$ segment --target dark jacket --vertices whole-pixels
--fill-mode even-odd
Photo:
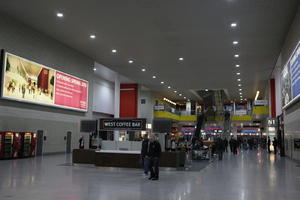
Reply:
[[[145,155],[149,156],[150,158],[159,157],[160,157],[161,151],[161,147],[159,142],[157,141],[152,141],[154,142],[150,142],[149,152]]]
[[[145,139],[144,141],[143,139],[141,151],[141,156],[144,157],[147,155],[148,147],[149,139]]]

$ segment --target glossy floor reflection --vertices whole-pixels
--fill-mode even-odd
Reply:
[[[53,155],[40,158],[0,161],[0,199],[31,200],[118,200],[152,199],[154,200],[165,199],[179,200],[188,199],[215,200],[267,200],[271,199],[278,200],[282,199],[287,200],[299,200],[300,194],[300,165],[286,158],[284,159],[255,151],[250,152],[245,152],[237,156],[226,154],[223,161],[215,161],[200,171],[187,171],[161,170],[160,181],[150,181],[143,178],[141,170],[131,169],[103,168],[96,168],[90,165],[82,165],[70,166],[70,157],[63,155]]]

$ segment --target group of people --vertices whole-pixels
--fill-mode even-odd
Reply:
[[[150,170],[150,175],[148,179],[151,180],[158,180],[159,178],[159,163],[161,152],[161,146],[154,135],[150,135],[149,139],[148,140],[148,135],[145,135],[142,143],[141,154],[141,158],[142,164],[144,168],[144,174],[147,178]]]
[[[218,156],[219,160],[222,160],[224,151],[225,152],[228,152],[228,144],[230,147],[231,154],[232,153],[236,155],[237,154],[239,145],[237,139],[236,140],[233,136],[228,142],[227,138],[221,139],[219,136],[215,141],[214,146],[213,148],[216,153]]]

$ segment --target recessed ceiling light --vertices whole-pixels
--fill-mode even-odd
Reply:
[[[240,97],[242,101],[243,96],[240,96]]]
[[[155,77],[157,76],[152,76],[153,79],[157,78]]]
[[[96,36],[92,34],[93,35],[90,35],[91,40],[92,39],[95,39],[96,37]]]
[[[245,101],[247,101],[247,98],[245,98]]]
[[[240,42],[237,41],[233,41],[233,44],[236,45]]]
[[[238,63],[236,66],[237,68],[241,66],[239,65]]]
[[[143,72],[145,72],[147,70],[144,68],[140,70]]]
[[[179,96],[182,96],[182,94],[179,94]]]
[[[210,90],[206,89],[205,89],[206,92]]]
[[[170,87],[172,86],[168,86],[168,89],[172,88]]]
[[[237,79],[237,81],[241,81],[241,79]]]
[[[183,98],[186,99],[186,97]]]
[[[239,57],[239,54],[235,54],[234,57],[237,58]]]
[[[117,50],[116,49],[112,49],[112,53],[117,53]]]
[[[131,60],[127,61],[131,64],[133,63],[133,60]]]
[[[242,95],[241,91],[239,94]]]
[[[56,16],[60,18],[61,18],[65,15],[63,13],[59,12],[55,14],[57,15]]]
[[[237,71],[236,75],[240,75],[239,71],[238,73]]]
[[[237,23],[233,22],[235,23],[231,23],[231,27],[234,27],[232,28],[237,27]]]
[[[177,93],[176,89],[174,92],[175,93]]]
[[[163,80],[162,82],[161,80],[161,84],[164,84]]]
[[[184,59],[185,58],[181,57],[180,56],[179,61],[183,61]]]
[[[243,86],[241,85],[243,84],[238,84],[239,87]]]
[[[95,71],[98,69],[94,68],[92,69]]]
[[[242,91],[242,88],[240,88],[239,91]]]

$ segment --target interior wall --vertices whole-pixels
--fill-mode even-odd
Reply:
[[[300,154],[299,150],[295,150],[294,147],[294,139],[296,138],[300,138],[300,103],[299,101],[293,105],[289,106],[284,112],[284,121],[285,141],[286,155],[296,160],[300,160]],[[295,18],[288,34],[287,35],[286,40],[284,44],[282,49],[281,56],[282,61],[281,70],[282,70],[292,53],[294,49],[300,40],[300,7],[299,7]]]
[[[107,114],[114,115],[114,101],[115,91],[114,84],[111,82],[100,79],[96,80],[94,80],[93,101],[93,111],[96,112]]]
[[[138,85],[136,84],[121,84],[120,87],[120,118],[137,118],[137,114],[138,108],[137,104],[138,98]]]
[[[72,131],[72,147],[78,147],[78,140],[81,134],[79,131],[79,123],[81,119],[93,119],[92,107],[93,103],[93,81],[95,77],[93,70],[93,60],[45,35],[32,29],[29,27],[4,16],[0,16],[0,48],[17,55],[44,65],[70,74],[89,81],[89,101],[88,112],[80,112],[63,109],[18,102],[0,99],[0,130],[23,131],[30,131],[35,132],[38,130],[44,130],[46,137],[46,141],[44,141],[44,153],[65,152],[65,142],[64,137],[68,131]]]
[[[152,123],[153,119],[153,110],[155,103],[155,99],[151,91],[149,91],[139,90],[138,107],[138,116],[141,118],[145,118],[147,119],[147,123]],[[142,99],[145,102],[143,103],[142,104]]]

